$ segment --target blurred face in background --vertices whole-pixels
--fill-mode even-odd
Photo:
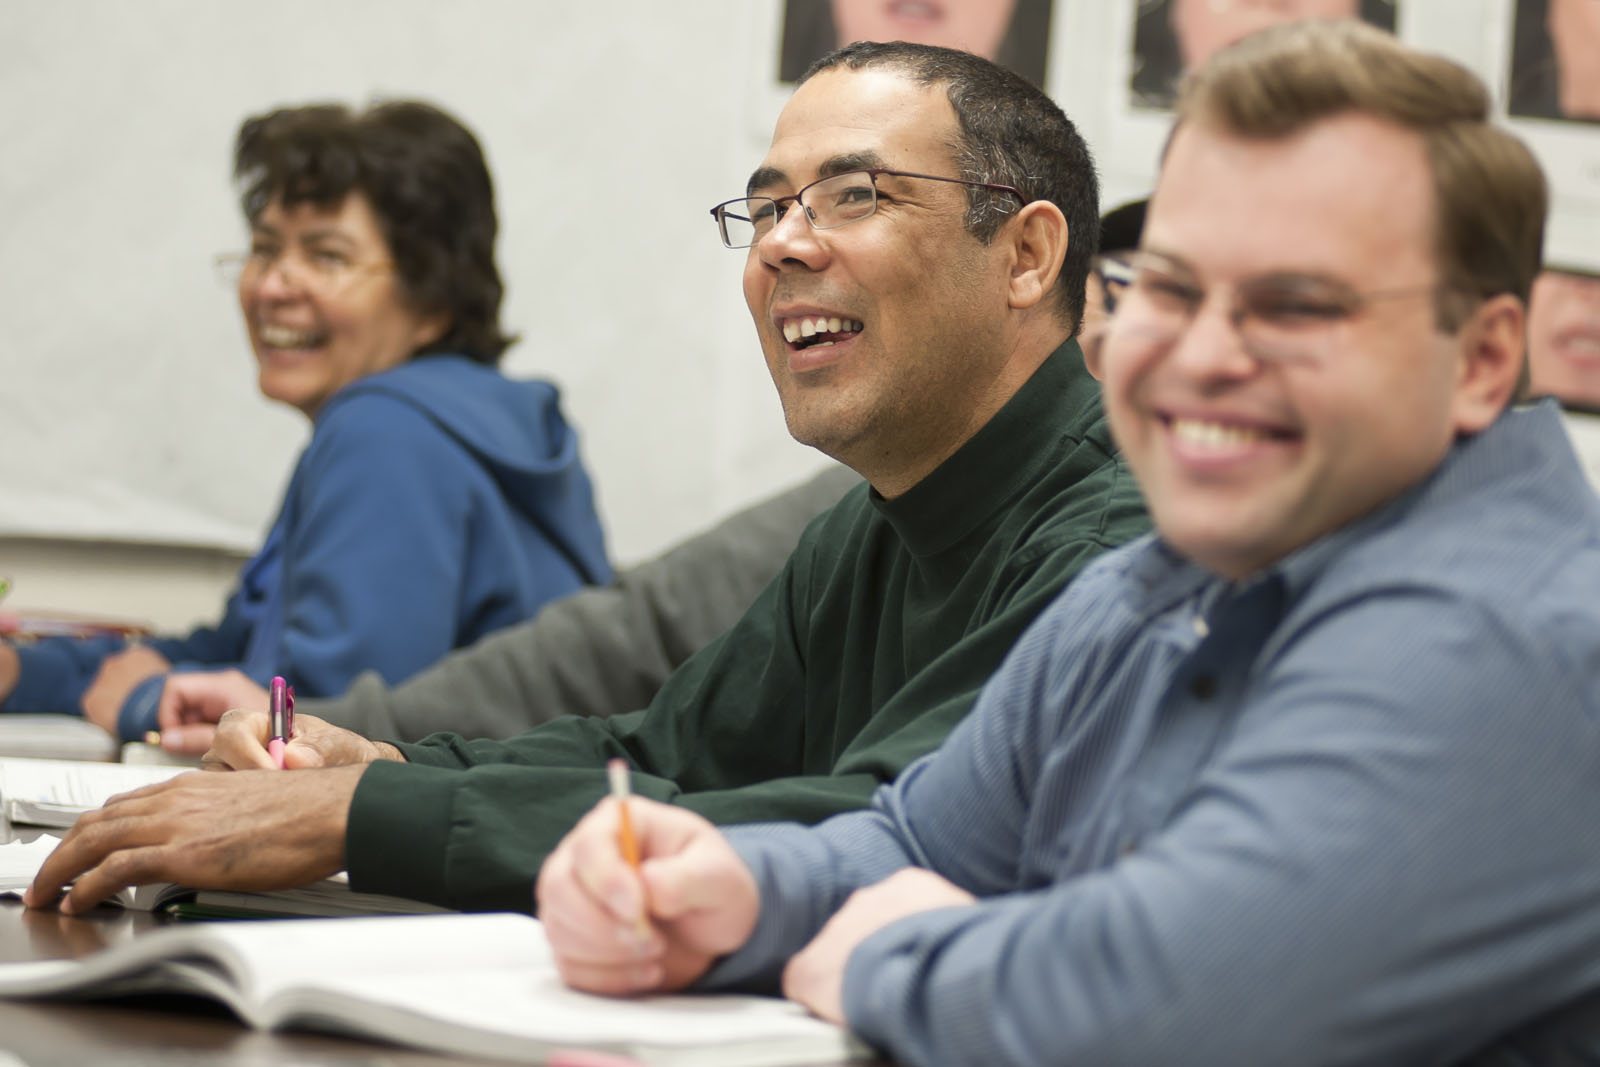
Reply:
[[[312,417],[335,392],[359,378],[398,366],[424,345],[440,336],[447,325],[439,316],[425,316],[413,310],[406,301],[376,217],[365,195],[354,191],[334,208],[303,201],[289,208],[274,198],[251,224],[251,247],[243,262],[238,281],[239,297],[251,345],[258,363],[260,392]]]
[[[1549,0],[1547,27],[1554,49],[1558,73],[1559,104],[1566,116],[1600,119],[1600,0]]]
[[[1549,270],[1540,273],[1533,287],[1529,315],[1528,338],[1532,388],[1535,395],[1553,395],[1573,405],[1600,410],[1600,278]]]
[[[839,45],[862,41],[902,41],[962,49],[993,60],[1011,22],[1016,0],[832,0],[831,7]]]
[[[1276,24],[1307,18],[1353,18],[1359,14],[1359,0],[1172,0],[1171,24],[1179,45],[1186,71],[1200,66],[1215,52],[1247,35]]]

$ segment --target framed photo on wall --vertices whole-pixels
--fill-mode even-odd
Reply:
[[[1111,179],[1121,185],[1153,182],[1158,157],[1170,126],[1177,85],[1185,71],[1201,63],[1219,49],[1248,34],[1275,24],[1306,18],[1358,17],[1389,32],[1396,32],[1404,0],[1281,0],[1272,4],[1252,0],[1123,0],[1107,41],[1110,60],[1105,66],[1105,96],[1111,110],[1101,160]]]
[[[815,59],[837,47],[857,40],[905,41],[959,48],[993,59],[1041,87],[1045,85],[1052,0],[940,0],[936,3],[901,0],[784,0],[779,55],[778,81],[792,85]]]

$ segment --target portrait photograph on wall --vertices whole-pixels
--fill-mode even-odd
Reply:
[[[1535,281],[1527,328],[1532,393],[1537,396],[1554,396],[1568,409],[1600,414],[1600,275],[1571,269],[1546,268]]]
[[[1600,0],[1505,0],[1500,16],[1495,72],[1507,125],[1535,151],[1549,179],[1552,197],[1544,251],[1547,265],[1592,273],[1600,271]]]
[[[1593,0],[1516,0],[1507,86],[1507,112],[1512,117],[1600,124],[1600,4]]]
[[[1138,0],[1130,60],[1129,94],[1132,106],[1143,109],[1168,109],[1173,105],[1177,83],[1184,72],[1204,62],[1212,53],[1248,34],[1275,24],[1306,18],[1359,18],[1392,33],[1396,30],[1396,0]]]
[[[889,41],[899,40],[958,48],[989,58],[1023,76],[1036,86],[1045,87],[1052,0],[786,0],[783,13],[778,81],[794,83],[815,59],[839,46],[860,40]]]

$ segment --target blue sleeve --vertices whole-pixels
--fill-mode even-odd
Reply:
[[[1098,792],[1053,765],[1053,740],[1074,731],[1108,729],[1104,745],[1126,743],[1105,723],[1087,715],[1071,624],[1037,627],[1018,646],[948,743],[877,794],[874,811],[839,817],[816,828],[730,833],[762,888],[762,915],[749,946],[721,962],[712,981],[766,983],[853,890],[911,862],[934,870],[982,898],[972,907],[938,909],[892,923],[861,943],[848,962],[842,998],[851,1028],[900,1063],[1136,1065],[1455,1062],[1545,1012],[1600,987],[1600,892],[1592,863],[1600,848],[1600,726],[1589,662],[1563,654],[1560,633],[1518,633],[1469,607],[1421,595],[1322,618],[1263,672],[1237,720],[1152,833],[1107,862],[1070,874],[1084,824],[1116,818],[1094,808],[1111,795],[1138,804],[1139,790]]]
[[[1540,1012],[1600,985],[1600,895],[1592,860],[1600,851],[1600,720],[1586,675],[1555,653],[1562,636],[1519,634],[1469,607],[1421,595],[1323,619],[1259,679],[1238,721],[1154,833],[1108,864],[1066,877],[1077,822],[1100,814],[1076,810],[1073,781],[1039,790],[1052,750],[1039,740],[1082,727],[1066,689],[1046,708],[1028,671],[1047,672],[1049,655],[1015,657],[973,717],[934,758],[883,795],[883,817],[930,866],[985,898],[975,907],[935,910],[894,923],[862,942],[847,964],[843,999],[851,1027],[904,1064],[1092,1063],[1110,1065],[1454,1062]],[[859,854],[858,842],[834,840],[832,847]],[[1029,857],[1030,871],[1014,871],[1015,856]]]
[[[340,406],[318,430],[297,481],[284,548],[285,620],[268,670],[290,677],[304,696],[340,695],[360,671],[373,669],[393,686],[453,649],[472,504],[471,485],[483,475],[474,462],[409,403],[373,394]]]
[[[126,642],[118,637],[76,638],[56,637],[15,645],[20,667],[17,684],[0,709],[7,713],[81,714],[82,695],[104,659],[126,647]]]
[[[151,643],[178,668],[239,669],[262,685],[275,673],[289,678],[303,697],[340,696],[361,671],[375,670],[392,686],[441,658],[454,647],[475,480],[484,477],[478,465],[411,404],[382,394],[364,394],[332,409],[318,428],[296,470],[283,511],[281,622],[244,610],[236,593],[221,624],[180,638]],[[152,678],[131,691],[119,714],[119,734],[134,740],[154,727],[161,682]],[[266,640],[253,630],[268,626]]]
[[[104,659],[127,648],[127,642],[117,637],[51,638],[17,646],[20,666],[19,683],[3,705],[4,712],[29,713],[81,714],[81,699]],[[183,637],[153,637],[144,642],[174,664],[224,665],[236,662],[243,654],[250,627],[238,610],[240,594],[235,593],[229,600],[223,620],[215,627],[200,627]],[[127,726],[121,732],[124,739],[136,739],[155,726],[155,703],[146,696],[135,701],[135,695],[148,687],[148,681],[125,700],[119,720]],[[135,702],[147,711],[132,711]]]

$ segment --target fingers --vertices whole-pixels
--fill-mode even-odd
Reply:
[[[613,923],[639,924],[645,916],[645,893],[638,874],[625,860],[620,839],[619,805],[615,799],[608,797],[603,800],[580,821],[565,841],[572,880],[599,907],[604,909]],[[651,817],[646,808],[648,802],[630,797],[630,822],[643,850],[642,820],[647,825]]]
[[[298,737],[291,740],[284,749],[284,769],[308,769],[326,766],[322,751]]]
[[[298,768],[323,766],[330,767],[369,763],[380,757],[378,746],[359,734],[309,715],[296,716],[294,737],[286,752],[286,766]]]
[[[692,812],[636,797],[628,799],[628,810],[642,859],[638,872],[624,859],[619,837],[619,802],[609,797],[584,817],[545,862],[538,883],[539,908],[564,980],[578,988],[606,994],[680,988],[704,973],[714,956],[743,944],[754,924],[759,900],[753,877],[711,824]]]
[[[127,885],[172,881],[195,888],[262,890],[306,884],[343,867],[345,819],[362,768],[343,769],[290,775],[278,771],[221,775],[190,773],[113,799],[106,806],[82,817],[42,866],[25,899],[33,907],[49,905],[71,883],[72,887],[60,906],[68,913],[82,911]]]
[[[212,746],[217,727],[212,723],[190,723],[165,727],[160,731],[160,744],[163,750],[173,753],[188,755],[202,755]],[[219,769],[227,768],[219,765]]]
[[[231,708],[241,707],[266,709],[267,693],[236,668],[221,672],[195,672],[176,674],[167,680],[158,709],[158,723],[163,732],[174,726],[198,722],[215,723]]]
[[[564,981],[576,988],[598,993],[619,994],[654,988],[663,977],[659,959],[664,947],[659,937],[643,920],[643,895],[635,872],[622,860],[617,845],[616,802],[607,800],[586,816],[549,856],[540,871],[536,889],[539,911]]]
[[[265,712],[234,709],[223,715],[217,725],[210,749],[203,756],[206,765],[219,764],[223,767],[237,770],[248,769],[276,769],[276,765],[266,747],[269,729],[269,720]]]
[[[128,867],[126,859],[117,859],[122,850],[161,839],[151,834],[151,827],[136,817],[146,810],[147,789],[112,798],[105,807],[84,815],[41,866],[33,883],[23,897],[29,907],[44,907],[60,898],[64,888],[70,885],[73,891],[61,904],[61,910],[70,914],[86,910],[132,881],[116,881]],[[142,870],[152,857],[144,857],[138,865]],[[150,789],[161,790],[165,784]]]

